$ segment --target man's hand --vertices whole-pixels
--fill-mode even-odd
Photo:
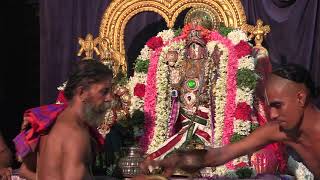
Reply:
[[[179,166],[179,162],[181,159],[181,158],[180,154],[176,153],[175,153],[170,156],[162,160],[158,163],[160,167],[164,168],[163,176],[168,177],[169,177],[175,172],[176,168],[180,168],[177,166]]]
[[[170,156],[160,161],[153,160],[147,159],[143,161],[140,165],[140,167],[142,171],[142,173],[147,174],[153,173],[152,172],[152,171],[160,167],[161,167],[164,169],[163,176],[168,177],[170,177],[173,173],[179,161],[179,155],[176,153],[175,153]]]
[[[144,161],[140,163],[140,169],[141,169],[143,174],[150,174],[153,169],[158,166],[158,162],[154,160],[146,159]]]
[[[140,168],[141,168],[143,173],[147,174],[150,173],[150,168],[155,168],[160,167],[164,170],[162,175],[166,177],[170,177],[175,171],[176,169],[180,169],[188,173],[192,173],[196,172],[204,167],[204,157],[207,152],[207,150],[188,150],[186,151],[178,151],[160,161],[150,160],[148,159],[144,161],[140,164]]]
[[[3,180],[11,180],[12,170],[10,167],[8,168],[4,168],[0,169],[0,176],[1,178],[0,179]]]

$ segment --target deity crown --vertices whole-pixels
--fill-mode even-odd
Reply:
[[[189,46],[193,43],[196,43],[202,46],[203,48],[206,44],[206,43],[202,37],[201,33],[200,32],[200,31],[194,29],[192,30],[191,30],[188,36],[188,38],[186,44],[188,46]]]

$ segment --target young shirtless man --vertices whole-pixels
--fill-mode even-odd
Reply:
[[[93,60],[86,60],[80,62],[69,78],[64,92],[69,104],[58,116],[54,124],[45,140],[41,139],[40,146],[40,153],[37,166],[37,178],[41,180],[86,180],[93,179],[91,171],[91,164],[94,152],[94,142],[90,132],[90,127],[97,127],[104,118],[106,110],[110,107],[111,99],[112,71],[102,64]]]
[[[158,162],[146,160],[141,166],[145,171],[149,165],[161,165],[165,170],[164,175],[169,176],[178,168],[190,171],[195,171],[208,166],[216,166],[221,165],[237,157],[254,152],[266,145],[275,142],[282,142],[287,145],[292,147],[303,159],[305,164],[314,175],[316,179],[320,179],[320,111],[311,101],[317,94],[308,72],[298,65],[291,64],[276,70],[271,74],[268,80],[265,91],[265,97],[270,109],[270,122],[256,130],[246,138],[236,143],[230,144],[220,148],[213,148],[206,151],[196,151],[198,150],[177,153]]]

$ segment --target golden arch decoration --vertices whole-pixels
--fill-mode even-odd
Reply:
[[[112,57],[115,61],[114,66],[116,73],[121,66],[123,72],[127,72],[127,63],[125,59],[124,34],[125,27],[130,19],[135,15],[141,12],[148,11],[154,12],[162,16],[166,22],[168,28],[172,28],[179,14],[184,10],[192,7],[195,8],[204,8],[212,10],[219,22],[223,23],[228,27],[232,27],[236,28],[239,27],[246,22],[246,18],[243,7],[240,0],[113,0],[104,13],[100,27],[99,37],[102,39],[108,39],[111,44]]]

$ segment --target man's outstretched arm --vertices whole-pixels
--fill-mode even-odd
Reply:
[[[231,160],[244,155],[250,154],[262,148],[266,145],[276,141],[281,141],[286,137],[285,134],[279,131],[279,125],[276,123],[269,123],[257,129],[252,133],[248,136],[240,141],[235,143],[229,144],[220,148],[212,148],[205,154],[203,166],[218,166],[230,161]]]
[[[277,141],[284,140],[286,137],[284,133],[280,132],[278,123],[269,123],[264,126],[257,129],[251,134],[249,136],[238,142],[231,144],[218,148],[213,148],[206,151],[200,150],[196,150],[181,152],[176,153],[169,157],[164,159],[156,164],[161,166],[165,169],[164,176],[170,176],[174,171],[177,168],[188,171],[189,172],[194,170],[195,171],[205,167],[212,166],[212,167],[217,166],[224,164],[229,161],[240,156],[252,153],[260,149],[267,144]]]

